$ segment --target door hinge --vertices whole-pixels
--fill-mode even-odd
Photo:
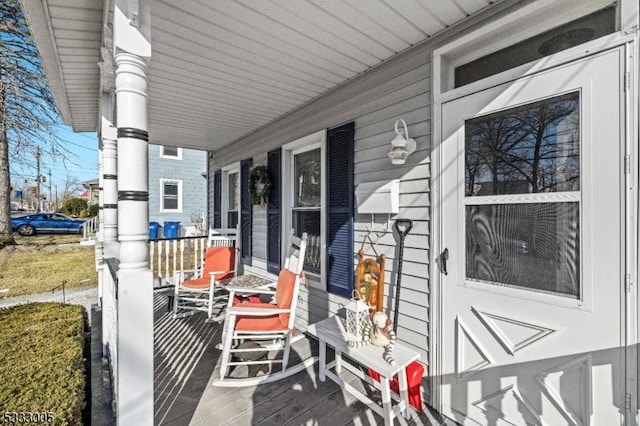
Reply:
[[[626,174],[630,174],[631,170],[631,156],[629,155],[625,155],[624,160],[624,173]]]
[[[631,276],[630,274],[626,274],[625,277],[625,291],[626,293],[630,293],[631,289]]]
[[[631,394],[627,393],[625,395],[625,407],[626,411],[631,411],[632,399],[632,398]]]
[[[630,82],[630,74],[627,70],[624,75],[624,92],[626,92],[629,90]]]

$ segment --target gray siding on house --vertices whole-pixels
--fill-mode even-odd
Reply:
[[[207,152],[189,149],[182,149],[182,160],[160,158],[160,146],[149,144],[149,220],[158,222],[162,225],[166,221],[180,221],[183,226],[192,226],[192,215],[199,213],[207,216],[207,177],[202,175],[207,169]],[[161,179],[182,180],[182,211],[173,213],[169,212],[160,212]]]
[[[415,222],[411,234],[406,238],[398,326],[398,339],[420,351],[423,362],[428,363],[430,198],[429,194],[431,133],[430,52],[424,46],[406,53],[344,85],[338,90],[326,95],[259,131],[216,153],[211,161],[210,171],[249,156],[254,156],[254,164],[265,164],[267,151],[317,131],[335,127],[346,122],[355,121],[355,184],[390,179],[400,179],[400,213],[391,217],[391,222],[387,224],[387,215],[376,215],[372,238],[377,241],[376,251],[387,255],[385,282],[385,309],[393,316],[396,275],[398,264],[398,237],[391,227],[395,218],[410,218]],[[302,288],[296,325],[303,330],[309,324],[339,311],[349,300],[309,286]],[[410,136],[416,139],[418,148],[404,166],[392,165],[386,155],[394,135],[394,122],[401,117],[408,124]],[[266,261],[266,213],[260,206],[254,206],[253,265],[249,270],[261,273]],[[371,215],[355,215],[354,256],[357,252],[371,223]],[[367,255],[374,256],[372,248],[367,244],[364,248]]]

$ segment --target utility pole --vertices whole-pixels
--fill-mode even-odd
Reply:
[[[37,169],[36,181],[37,185],[37,190],[36,197],[37,201],[36,212],[40,212],[41,210],[41,196],[40,198],[41,190],[41,186],[40,165],[40,157],[41,155],[40,148],[38,145],[36,153]]]
[[[52,173],[50,169],[49,169],[48,173],[49,177],[48,187],[49,191],[48,202],[49,208],[48,210],[50,211],[55,210],[57,209],[57,205],[54,209],[51,208],[53,200],[52,195]]]

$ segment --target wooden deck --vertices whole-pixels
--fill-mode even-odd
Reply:
[[[291,377],[274,383],[242,388],[220,388],[211,385],[212,379],[217,377],[220,351],[214,348],[221,338],[222,325],[205,321],[205,315],[199,313],[191,317],[173,319],[167,308],[167,297],[161,294],[155,294],[155,362],[155,425],[372,425],[383,424],[382,418],[331,381],[320,382],[317,377],[317,364]],[[295,344],[292,351],[290,365],[317,353],[317,342],[312,339],[303,339]],[[409,425],[455,425],[449,419],[445,420],[433,411],[418,415],[414,411]],[[344,378],[364,391],[366,387],[355,376],[349,377]],[[247,374],[239,368],[234,374]],[[375,391],[368,390],[369,395],[379,394]]]

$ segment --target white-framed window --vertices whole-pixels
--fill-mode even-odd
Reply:
[[[180,160],[182,159],[182,148],[170,146],[160,146],[160,158],[162,158]]]
[[[161,190],[160,197],[160,212],[182,212],[182,181],[176,180],[160,179],[160,186]]]
[[[239,163],[235,163],[222,169],[222,227],[233,228],[237,227],[239,219],[240,203],[240,172]]]
[[[305,272],[317,280],[310,280],[311,284],[318,281],[322,289],[326,288],[324,275],[325,245],[326,194],[325,179],[326,175],[325,154],[326,133],[322,131],[303,138],[283,146],[283,215],[282,220],[283,239],[290,229],[294,229],[294,233],[300,237],[305,231],[308,235],[308,243],[304,267]]]

